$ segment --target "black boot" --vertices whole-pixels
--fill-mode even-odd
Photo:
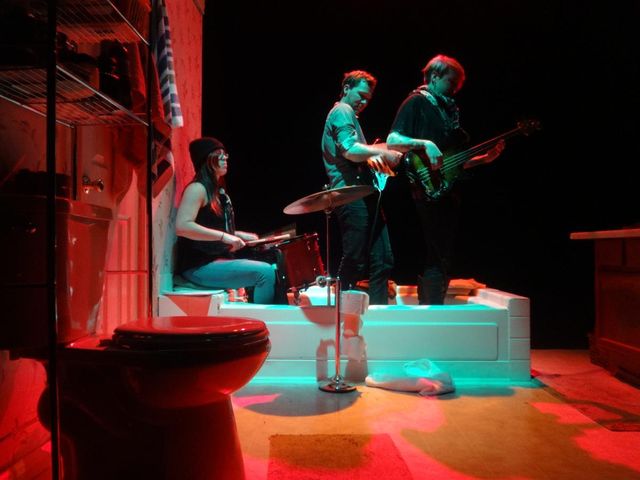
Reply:
[[[419,304],[424,305],[440,305],[444,304],[444,301],[448,285],[448,283],[442,271],[436,267],[428,267],[418,279],[418,294]]]

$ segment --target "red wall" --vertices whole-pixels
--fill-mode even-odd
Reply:
[[[168,0],[167,5],[170,23],[179,96],[184,118],[184,127],[173,130],[172,142],[176,173],[176,205],[184,187],[191,179],[193,175],[193,169],[189,160],[188,143],[201,135],[202,107],[202,19],[201,14],[195,3],[182,0]]]

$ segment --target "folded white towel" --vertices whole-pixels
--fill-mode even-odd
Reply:
[[[453,392],[455,388],[454,384],[449,374],[441,370],[429,360],[425,359],[409,362],[403,364],[403,371],[397,374],[389,373],[373,373],[367,376],[365,380],[365,385],[373,387],[400,391],[417,392],[423,396],[427,396],[438,395]]]

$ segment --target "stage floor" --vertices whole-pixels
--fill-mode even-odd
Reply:
[[[337,394],[321,392],[313,381],[305,384],[253,382],[232,396],[248,480],[397,478],[383,474],[387,471],[403,472],[404,478],[418,480],[524,479],[539,480],[625,480],[640,479],[640,431],[633,431],[640,418],[634,416],[640,405],[640,390],[621,382],[590,362],[587,350],[533,350],[531,354],[532,373],[538,376],[525,385],[460,385],[454,393],[433,397],[422,397],[417,394],[383,390],[359,385],[354,393]],[[611,430],[616,417],[619,423],[626,422],[631,431]],[[283,448],[287,445],[308,445],[314,448]],[[582,375],[579,382],[571,382],[576,375]],[[380,474],[371,477],[372,468]]]

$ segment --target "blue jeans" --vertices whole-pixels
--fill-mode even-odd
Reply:
[[[271,304],[274,300],[275,284],[276,280],[275,271],[271,264],[264,262],[245,259],[219,259],[202,266],[187,270],[182,275],[188,280],[199,285],[213,288],[232,289],[254,287],[253,300],[255,304]]]
[[[388,304],[388,280],[390,271],[393,266],[393,257],[387,227],[380,211],[376,208],[377,196],[371,195],[363,199],[336,208],[337,217],[342,237],[342,255],[339,270],[342,288],[347,289],[353,288],[358,280],[369,278],[369,288],[370,304]]]

